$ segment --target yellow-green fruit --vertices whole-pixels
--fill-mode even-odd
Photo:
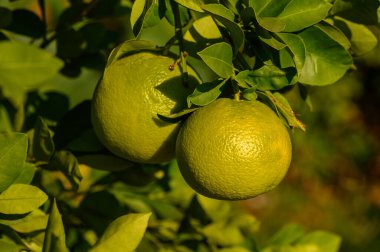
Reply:
[[[182,175],[190,186],[199,193],[205,196],[217,199],[230,200],[237,200],[251,198],[268,191],[277,186],[285,175],[290,165],[292,148],[290,138],[286,128],[274,112],[260,101],[238,101],[230,99],[222,98],[194,112],[184,123],[177,138],[176,153],[178,162]]]
[[[196,73],[188,66],[190,84],[186,88],[182,82],[180,66],[176,66],[173,71],[168,68],[175,60],[171,58],[157,55],[149,52],[140,52],[121,59],[113,63],[105,69],[102,81],[98,85],[95,91],[92,102],[92,121],[95,133],[106,148],[116,155],[135,162],[146,163],[157,163],[169,161],[174,157],[176,137],[179,129],[179,123],[167,123],[158,118],[157,114],[167,115],[178,112],[186,106],[186,97],[191,94],[198,81]]]

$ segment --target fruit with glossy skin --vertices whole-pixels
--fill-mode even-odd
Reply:
[[[199,193],[208,197],[226,200],[238,200],[251,198],[271,190],[278,185],[285,175],[290,165],[292,148],[290,139],[287,129],[279,118],[269,107],[258,101],[248,101],[222,98],[194,112],[184,123],[177,138],[176,153],[178,162],[182,175],[190,186]]]
[[[173,71],[168,68],[175,60],[171,58],[154,54],[150,52],[140,52],[115,61],[105,69],[103,77],[95,91],[92,102],[92,122],[95,133],[106,148],[116,155],[134,162],[145,163],[159,163],[169,161],[174,157],[176,136],[179,130],[179,123],[171,123],[165,122],[158,118],[157,114],[167,115],[178,112],[186,106],[186,97],[193,92],[194,88],[198,83],[198,77],[192,69],[188,66],[189,83],[187,87],[183,85],[180,66],[176,66]]]

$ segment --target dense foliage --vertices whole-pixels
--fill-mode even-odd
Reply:
[[[294,224],[287,225],[263,241],[258,241],[259,221],[242,206],[241,202],[229,202],[213,200],[195,194],[182,179],[175,161],[166,164],[148,165],[136,164],[113,156],[103,147],[93,133],[90,117],[90,99],[105,67],[128,53],[149,49],[159,51],[163,54],[176,54],[178,59],[173,66],[180,63],[184,70],[183,81],[186,82],[186,64],[192,64],[204,82],[187,99],[189,108],[174,115],[160,115],[163,120],[175,121],[183,119],[195,110],[210,103],[219,97],[238,97],[249,100],[258,99],[271,107],[289,128],[305,130],[305,126],[297,117],[288,101],[293,96],[311,108],[310,88],[318,95],[313,86],[323,86],[335,83],[348,72],[356,70],[354,58],[371,51],[378,43],[373,31],[379,22],[379,0],[310,0],[249,1],[223,0],[219,1],[191,0],[122,0],[64,1],[0,0],[0,251],[183,251],[321,251],[328,252],[338,251],[341,240],[338,235],[322,230],[311,231]]]

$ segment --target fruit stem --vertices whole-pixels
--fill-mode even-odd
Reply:
[[[180,13],[178,3],[177,3],[173,0],[170,1],[171,4],[174,16],[175,28],[175,36],[177,37],[179,46],[181,63],[182,69],[182,81],[184,86],[188,88],[188,83],[189,79],[187,70],[186,55],[187,54],[184,49],[183,38],[181,21],[180,17]]]

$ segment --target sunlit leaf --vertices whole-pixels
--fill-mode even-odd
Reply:
[[[48,198],[46,194],[41,190],[37,187],[29,185],[23,184],[13,184],[0,194],[0,213],[9,214],[22,214],[30,212],[36,209],[46,202]]]
[[[0,192],[5,190],[9,186],[19,177],[23,170],[25,161],[26,160],[28,141],[26,134],[18,133],[3,134],[0,134]]]
[[[91,252],[101,252],[105,251],[124,252],[130,252],[134,251],[140,242],[144,234],[147,227],[149,218],[152,213],[145,213],[141,214],[130,214],[122,216],[113,221],[108,227]]]
[[[288,47],[293,55],[298,74],[298,80],[300,83],[320,86],[334,83],[343,76],[352,65],[352,58],[348,52],[344,48],[344,47],[334,40],[321,30],[315,27],[310,27],[297,34],[285,33],[279,33],[278,35]]]
[[[223,78],[229,78],[233,73],[233,68],[232,61],[233,55],[231,46],[224,42],[220,42],[222,43],[217,43],[210,46],[206,48],[200,52],[198,54],[207,65],[218,75]]]
[[[267,30],[275,32],[291,32],[298,31],[317,23],[325,18],[332,5],[328,2],[324,0],[275,0],[261,0],[263,1],[250,0],[249,5],[254,9],[258,23]]]
[[[157,115],[160,119],[165,121],[168,122],[172,123],[176,123],[183,120],[184,119],[199,108],[188,108],[190,109],[185,109],[177,113],[169,115],[165,115],[157,114]]]
[[[314,231],[312,232],[307,234],[302,237],[301,238],[297,243],[296,248],[301,247],[306,245],[313,246],[318,249],[312,251],[321,252],[335,252],[339,251],[341,240],[341,238],[337,235],[330,232],[324,231]]]
[[[187,101],[188,99],[188,104],[194,104],[200,106],[204,106],[208,104],[217,99],[224,89],[225,88],[226,80],[221,79],[210,82],[209,82],[198,85],[192,94],[188,96]]]

